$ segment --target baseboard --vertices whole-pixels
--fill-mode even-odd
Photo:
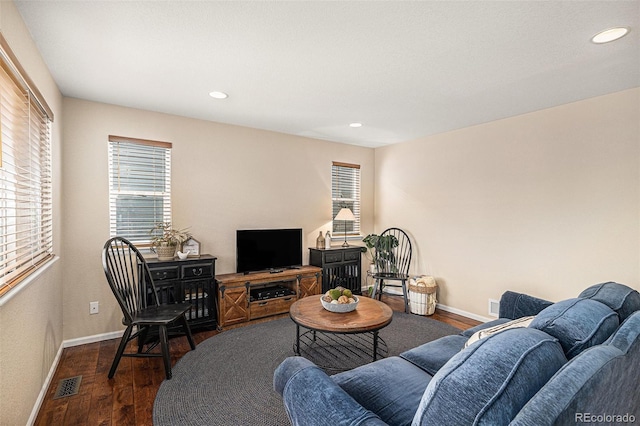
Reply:
[[[494,320],[495,318],[486,317],[455,308],[453,308],[439,303],[435,306],[442,310],[463,316],[472,319],[482,322],[486,322]],[[395,288],[387,288],[385,292],[394,295],[398,295],[402,296],[402,290]],[[368,293],[369,288],[374,286],[368,285],[362,288],[363,293]]]
[[[42,404],[46,395],[46,393],[52,380],[61,357],[64,348],[63,344],[61,344],[55,356],[47,376],[44,382],[40,392],[35,403],[30,416],[26,425],[30,426],[34,424]]]
[[[463,316],[472,319],[483,322],[493,321],[495,318],[490,318],[475,314],[462,310],[444,305],[439,303],[435,305],[438,309]]]
[[[40,409],[55,373],[64,349],[70,347],[113,339],[122,337],[123,331],[113,332],[73,339],[63,341],[60,346],[53,361],[47,376],[43,384],[40,392],[35,403],[27,423],[28,426],[32,426],[34,424]]]
[[[67,340],[63,341],[62,345],[65,348],[77,346],[85,344],[93,343],[113,339],[120,338],[125,330],[120,330],[122,331],[118,331],[89,336]]]

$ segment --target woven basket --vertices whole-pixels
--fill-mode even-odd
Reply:
[[[437,292],[437,285],[432,287],[428,287],[426,286],[422,283],[419,283],[415,284],[410,284],[409,287],[409,291],[420,294],[433,294]]]
[[[434,278],[429,276],[419,276],[411,279],[409,283],[409,295],[411,312],[420,315],[431,315],[435,312],[436,300],[437,284]]]
[[[155,249],[157,254],[158,260],[171,260],[175,257],[176,247],[177,246],[156,246]]]

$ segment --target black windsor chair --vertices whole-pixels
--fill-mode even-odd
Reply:
[[[124,315],[122,322],[126,327],[108,375],[109,379],[113,377],[122,356],[137,357],[163,357],[166,379],[172,378],[170,355],[168,344],[168,326],[175,324],[181,325],[184,333],[192,350],[196,348],[185,314],[192,308],[189,303],[159,305],[158,300],[158,295],[147,264],[140,252],[134,245],[124,238],[116,237],[110,239],[105,243],[102,254],[102,262],[107,280],[113,292]],[[137,338],[138,348],[137,353],[125,353],[125,349],[129,341]],[[149,333],[150,329],[157,330],[158,338],[151,339]],[[161,353],[151,352],[159,343],[161,347]],[[143,352],[145,344],[148,348]],[[135,326],[136,332],[132,333]]]
[[[401,287],[403,292],[405,312],[409,314],[409,302],[407,290],[407,282],[409,279],[409,271],[412,254],[412,248],[410,240],[406,233],[402,230],[398,228],[389,228],[381,233],[375,245],[375,251],[374,264],[376,269],[372,276],[374,280],[374,285],[371,297],[380,299],[384,287]],[[388,281],[400,281],[400,284],[389,284]]]

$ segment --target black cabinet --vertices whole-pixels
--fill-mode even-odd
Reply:
[[[166,261],[160,261],[155,258],[146,259],[158,294],[159,302],[163,304],[187,302],[192,304],[192,308],[186,315],[191,328],[207,327],[216,328],[217,302],[216,297],[217,293],[215,277],[215,265],[216,257],[209,255],[202,255],[197,258],[189,258],[182,260],[177,259]]]
[[[339,286],[350,289],[355,294],[361,294],[361,247],[357,246],[351,247],[338,247],[327,249],[322,249],[310,248],[309,264],[323,269],[322,276],[322,292],[324,293],[330,289]]]

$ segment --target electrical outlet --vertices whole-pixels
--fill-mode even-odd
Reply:
[[[89,310],[90,315],[97,314],[99,313],[99,302],[97,301],[93,302],[90,302],[90,312]]]

